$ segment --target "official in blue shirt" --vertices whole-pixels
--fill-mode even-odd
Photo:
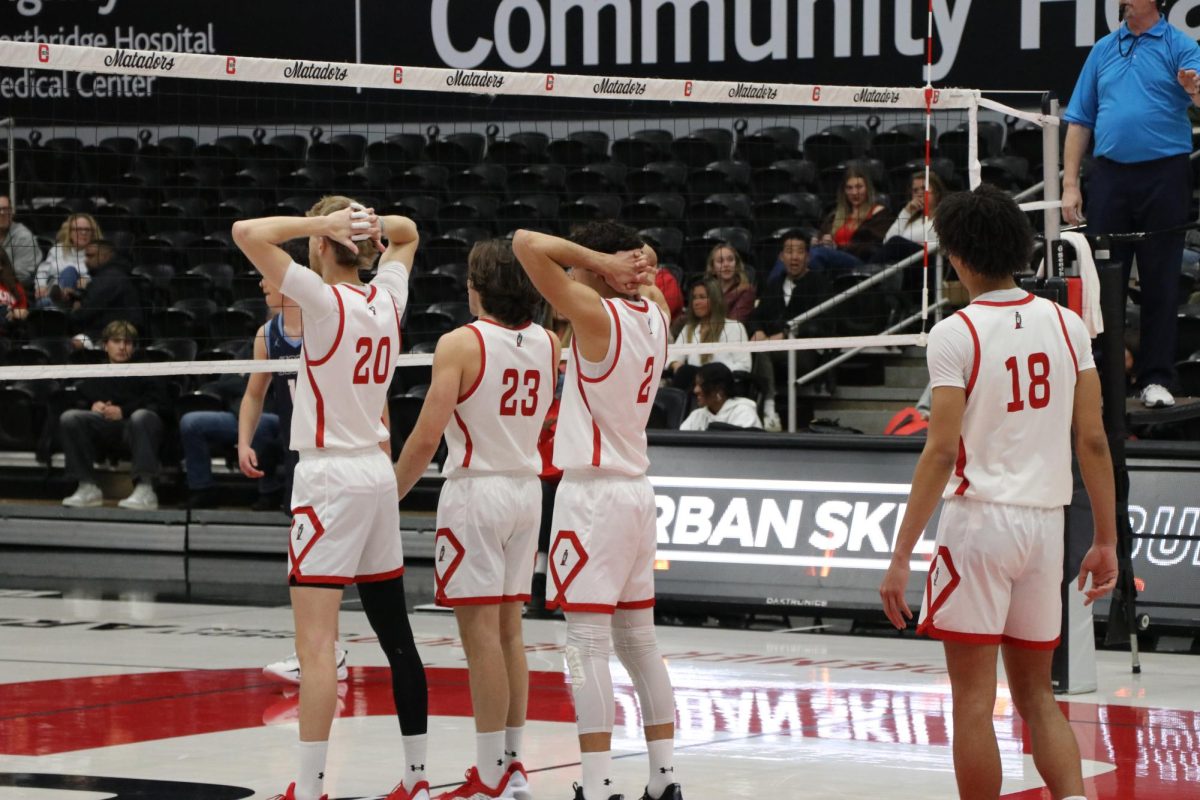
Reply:
[[[1166,230],[1187,224],[1192,191],[1189,158],[1193,143],[1187,109],[1200,103],[1200,46],[1164,19],[1162,0],[1121,0],[1122,26],[1096,43],[1085,62],[1064,117],[1069,124],[1064,153],[1063,218],[1072,225],[1083,221],[1079,176],[1081,161],[1095,132],[1094,163],[1089,172],[1087,214],[1089,234]],[[1141,337],[1136,362],[1141,399],[1147,407],[1163,407],[1175,404],[1169,388],[1174,384],[1180,274],[1184,232],[1158,234],[1138,243],[1113,246],[1113,256],[1124,263],[1127,285],[1133,256],[1137,256],[1141,297]]]

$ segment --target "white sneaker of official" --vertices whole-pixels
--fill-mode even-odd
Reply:
[[[1140,397],[1145,407],[1150,408],[1161,408],[1170,407],[1175,405],[1175,400],[1172,394],[1164,387],[1158,384],[1150,384],[1142,390]]]
[[[119,501],[118,506],[122,508],[136,510],[154,510],[158,508],[158,499],[151,485],[146,480],[137,484],[131,494],[123,500]]]
[[[95,483],[80,482],[74,493],[63,499],[62,505],[67,507],[84,508],[100,507],[103,503],[103,493]]]
[[[290,684],[300,684],[300,664],[297,656],[294,652],[282,660],[268,664],[263,669],[264,675],[271,679]],[[336,676],[338,681],[344,681],[348,679],[347,650],[339,643],[335,641]]]

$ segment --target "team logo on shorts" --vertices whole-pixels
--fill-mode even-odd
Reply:
[[[951,594],[957,587],[960,581],[960,576],[955,567],[949,549],[944,546],[939,546],[938,551],[931,562],[927,580],[926,599],[928,606],[928,616],[932,617],[939,607],[944,604]]]
[[[558,532],[550,551],[549,560],[551,575],[560,599],[564,599],[567,588],[588,561],[588,556],[575,531],[563,530]]]
[[[289,531],[289,554],[291,565],[291,572],[296,575],[300,574],[300,566],[305,556],[324,532],[324,528],[317,517],[315,510],[310,506],[295,508],[291,527]]]
[[[449,528],[438,528],[435,539],[434,556],[436,594],[438,599],[443,599],[447,585],[465,556],[465,549]]]

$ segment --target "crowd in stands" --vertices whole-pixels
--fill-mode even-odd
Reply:
[[[404,334],[412,352],[430,352],[439,335],[466,321],[465,256],[474,242],[525,227],[561,233],[588,219],[615,217],[637,228],[658,269],[655,281],[671,308],[674,343],[738,343],[785,338],[792,320],[873,273],[937,242],[929,218],[946,191],[963,186],[964,131],[943,134],[927,181],[919,135],[900,126],[869,139],[838,125],[802,142],[793,128],[770,128],[751,135],[702,128],[676,138],[664,131],[642,131],[620,140],[580,133],[556,141],[537,133],[492,140],[471,132],[431,138],[404,134],[369,143],[362,136],[225,136],[203,145],[177,136],[155,142],[107,139],[90,148],[55,145],[67,177],[59,184],[21,170],[34,201],[18,207],[0,194],[0,365],[290,357],[299,343],[299,321],[272,314],[283,301],[241,260],[228,235],[231,220],[270,213],[298,214],[329,189],[355,195],[381,211],[413,217],[423,230]],[[27,402],[30,430],[0,430],[0,449],[35,449],[42,461],[61,448],[79,488],[68,500],[73,506],[98,503],[90,461],[112,449],[133,455],[135,490],[121,505],[149,509],[158,503],[152,487],[163,463],[182,463],[190,505],[203,508],[219,501],[210,464],[215,457],[260,480],[259,508],[275,508],[286,495],[288,472],[285,384],[258,375],[248,378],[102,379],[2,387],[0,402]],[[671,364],[663,386],[682,394],[654,424],[692,429],[725,425],[779,430],[778,398],[786,384],[786,354],[733,350],[683,358]],[[1019,149],[1036,138],[1008,131],[1011,152],[985,122],[979,139],[985,178],[1011,190],[1023,186],[1040,150]],[[921,271],[903,270],[872,299],[892,322],[918,302]],[[800,325],[794,335],[812,337],[866,333],[859,307],[852,302]],[[393,393],[419,397],[422,380],[399,372]],[[797,352],[800,375],[815,367],[823,355],[813,349]],[[1181,330],[1181,359],[1200,347]]]

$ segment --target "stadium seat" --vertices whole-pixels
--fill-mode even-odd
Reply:
[[[694,234],[698,235],[711,228],[726,226],[737,226],[748,227],[752,224],[753,210],[748,196],[740,193],[714,193],[698,202],[694,202],[687,207],[687,217],[688,229]]]
[[[1179,355],[1189,359],[1200,352],[1200,319],[1195,306],[1189,307],[1182,307],[1177,319],[1177,344],[1176,351]]]
[[[409,283],[411,293],[410,298],[410,309],[424,308],[435,303],[461,301],[466,295],[466,291],[456,276],[436,270],[418,272],[411,276]]]
[[[452,168],[462,169],[478,163],[482,160],[486,145],[485,137],[481,133],[471,132],[452,133],[440,139],[440,134],[437,126],[431,126],[430,138],[425,147],[425,151],[429,160],[437,164],[442,164]]]
[[[765,199],[784,192],[805,191],[815,190],[818,185],[818,168],[813,162],[801,159],[783,159],[772,163],[767,167],[754,170],[751,177],[751,185],[754,196]]]
[[[398,133],[389,135],[384,139],[388,144],[398,146],[405,152],[407,160],[414,163],[428,160],[425,150],[428,141],[425,135],[416,133]],[[370,152],[367,157],[370,158]]]
[[[10,381],[0,386],[0,449],[11,451],[27,451],[35,449],[44,424],[46,411],[51,393],[57,384],[52,381]]]
[[[981,162],[981,178],[983,182],[996,186],[1006,191],[1013,192],[1026,188],[1031,182],[1029,172],[1029,162],[1023,157],[1012,155],[1001,155],[986,159]]]
[[[672,227],[653,227],[641,229],[638,233],[656,252],[660,262],[678,262],[682,253],[684,237],[683,233],[680,229]]]
[[[436,342],[440,336],[469,321],[472,317],[466,302],[444,302],[433,304],[420,311],[409,314],[407,329],[407,339],[414,346],[419,343]]]
[[[379,166],[398,173],[417,165],[422,159],[424,154],[424,141],[422,137],[419,147],[409,146],[397,141],[383,140],[372,142],[367,146],[365,153],[365,162],[367,166]]]
[[[631,204],[626,204],[622,211],[622,217],[629,224],[638,229],[650,227],[682,227],[686,206],[686,202],[682,194],[671,192],[657,192],[643,196]]]
[[[798,158],[800,153],[800,133],[796,128],[789,126],[770,126],[758,129],[754,134],[741,136],[737,143],[737,159],[749,163],[752,168],[758,169],[766,167],[777,160]]]
[[[66,312],[56,307],[32,308],[25,321],[25,331],[27,336],[32,339],[36,339],[48,337],[66,337],[69,333],[69,318]]]
[[[68,336],[49,336],[45,337],[34,338],[13,349],[9,356],[9,361],[14,365],[36,365],[65,364],[74,348],[72,341]]]
[[[559,197],[548,194],[521,195],[497,210],[497,230],[502,233],[522,228],[529,228],[553,230],[557,228],[560,208]]]
[[[141,360],[155,362],[180,361],[195,361],[198,350],[197,342],[192,338],[174,337],[172,338],[156,338],[140,352]]]
[[[465,226],[484,227],[490,231],[494,229],[499,201],[495,197],[480,195],[469,195],[457,199],[440,207],[438,216],[441,223],[444,227],[454,227]]]
[[[648,129],[633,132],[630,136],[614,141],[611,150],[612,158],[632,168],[640,167],[652,161],[666,160],[670,158],[670,148],[675,136],[670,131],[658,129]]]
[[[473,164],[465,169],[450,172],[446,184],[446,191],[451,199],[464,195],[488,195],[499,199],[504,197],[507,189],[508,170],[504,165],[493,163]]]
[[[543,163],[547,160],[546,154],[549,143],[549,135],[538,131],[525,131],[511,134],[503,139],[497,139],[490,142],[487,151],[486,160],[493,163],[513,167],[520,167]]]
[[[685,417],[690,398],[689,393],[683,389],[672,387],[660,387],[656,393],[647,427],[649,429],[672,430],[678,430]]]
[[[440,164],[419,164],[398,173],[393,170],[393,175],[388,184],[388,189],[391,197],[416,194],[443,197],[446,191],[446,187],[450,171],[447,167]]]
[[[707,230],[703,233],[703,237],[713,245],[724,243],[733,246],[747,263],[748,267],[753,264],[754,256],[753,239],[750,231],[742,227],[733,226],[731,227],[718,227]]]
[[[675,139],[669,147],[674,158],[693,168],[698,168],[716,161],[729,160],[732,155],[734,137],[730,130],[723,128],[703,128],[691,131],[688,135]]]
[[[892,307],[887,294],[881,288],[875,291],[867,290],[843,302],[836,315],[835,325],[838,335],[849,336],[872,335],[881,333],[890,322]],[[831,295],[836,296],[870,277],[868,273],[853,272],[836,275],[831,282]]]
[[[524,167],[515,172],[510,172],[508,180],[508,189],[513,195],[528,194],[562,194],[566,187],[566,168],[559,164],[531,164]]]
[[[492,234],[487,228],[474,226],[470,227],[458,227],[445,231],[442,235],[422,244],[422,248],[426,250],[426,263],[435,266],[450,263],[466,263],[470,249],[478,240],[491,238]]]
[[[623,205],[621,198],[618,194],[613,193],[599,194],[585,194],[559,208],[562,221],[568,232],[574,226],[593,221],[615,219],[620,216]]]
[[[566,176],[566,188],[569,194],[576,196],[610,193],[619,194],[625,192],[625,179],[628,171],[624,164],[616,162],[598,162],[568,172]]]
[[[805,139],[803,145],[803,154],[806,159],[815,163],[820,170],[863,156],[867,152],[870,142],[870,131],[863,126],[849,125],[832,125]]]
[[[953,130],[943,133],[937,140],[938,156],[950,159],[957,169],[966,171],[969,147],[969,123],[962,123]],[[1003,124],[995,121],[980,120],[977,127],[978,158],[982,161],[1002,154],[1005,128]]]
[[[687,165],[677,161],[659,161],[649,163],[639,169],[630,171],[625,177],[625,186],[631,196],[638,196],[658,192],[681,191],[687,187],[688,171]]]
[[[398,458],[405,442],[414,429],[424,402],[423,396],[400,394],[389,396],[387,401],[389,415],[391,442],[391,456],[394,462]]]
[[[547,145],[547,155],[552,163],[559,164],[565,167],[578,167],[591,163],[608,160],[609,156],[610,138],[607,132],[595,130],[586,130],[569,133],[565,139],[556,139]]]
[[[881,160],[886,168],[890,169],[903,164],[913,159],[921,158],[924,150],[924,131],[918,139],[905,130],[898,130],[894,127],[890,130],[876,135],[872,141],[871,150],[872,155]]]

